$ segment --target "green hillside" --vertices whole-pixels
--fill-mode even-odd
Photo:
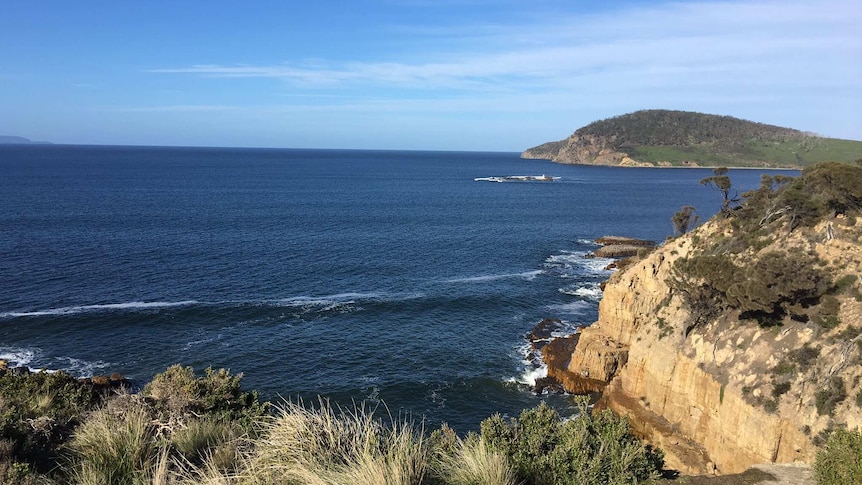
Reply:
[[[645,110],[594,122],[577,130],[568,139],[544,144],[526,151],[523,156],[527,158],[545,158],[564,163],[615,165],[625,157],[641,163],[662,166],[790,167],[802,168],[823,160],[850,162],[862,158],[862,142],[822,137],[797,130],[723,116],[691,112],[663,110]],[[599,156],[610,152],[618,156]]]

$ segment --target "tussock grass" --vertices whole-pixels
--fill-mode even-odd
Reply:
[[[515,473],[509,461],[505,455],[492,449],[476,435],[471,435],[465,440],[458,440],[458,445],[455,453],[442,455],[438,463],[438,473],[447,484],[456,485],[516,485],[517,481]]]
[[[427,471],[429,448],[412,422],[404,419],[391,419],[386,425],[374,415],[373,410],[361,405],[348,410],[334,407],[322,399],[317,407],[307,407],[300,402],[283,404],[278,410],[275,418],[268,423],[257,447],[257,455],[254,459],[255,467],[268,478],[280,477],[288,483],[329,485],[352,484],[385,485],[420,484]]]
[[[115,414],[107,407],[94,412],[76,431],[68,446],[74,457],[75,463],[72,473],[75,483],[83,485],[132,485],[149,483],[152,472],[158,465],[159,451],[149,416],[145,409],[132,407],[122,414]]]

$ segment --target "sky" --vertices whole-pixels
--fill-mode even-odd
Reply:
[[[643,109],[675,109],[725,115],[804,130],[828,137],[862,139],[862,3],[857,0],[744,0],[679,2],[575,0],[477,0],[149,1],[1,0],[0,5],[0,134],[71,144],[514,151],[565,138],[589,122]]]

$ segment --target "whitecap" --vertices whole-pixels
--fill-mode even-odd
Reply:
[[[547,376],[547,372],[548,370],[546,365],[542,364],[543,365],[535,366],[531,365],[526,367],[522,373],[518,376],[504,379],[505,382],[520,384],[530,386],[532,387],[536,385],[536,381]]]
[[[599,301],[602,296],[602,290],[598,284],[590,284],[592,285],[583,286],[560,288],[557,290],[561,293],[572,296],[577,296],[595,301]]]
[[[576,301],[568,303],[551,305],[547,306],[550,310],[565,314],[574,315],[582,315],[587,309],[594,308],[594,304],[586,301]]]
[[[200,303],[195,300],[186,300],[175,302],[130,302],[106,304],[97,304],[65,307],[36,311],[8,312],[0,313],[0,318],[67,315],[80,313],[109,311],[114,310],[126,310],[130,311],[187,306]]]
[[[479,283],[514,278],[520,278],[529,281],[531,281],[544,272],[541,270],[535,270],[519,273],[511,273],[475,276],[472,277],[456,278],[445,280],[446,283]]]
[[[7,361],[10,367],[27,366],[34,361],[36,357],[40,352],[38,349],[11,347],[0,347],[0,360]]]

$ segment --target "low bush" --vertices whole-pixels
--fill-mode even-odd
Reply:
[[[80,422],[85,413],[103,403],[104,395],[93,387],[64,372],[39,372],[16,375],[10,372],[0,373],[0,438],[6,442],[5,453],[11,461],[31,465],[36,471],[49,472],[60,458],[60,448]]]
[[[836,405],[844,401],[847,397],[847,395],[843,379],[838,376],[833,376],[825,387],[815,393],[815,403],[817,411],[819,415],[832,415]]]
[[[601,483],[608,484],[636,483],[656,478],[663,466],[663,453],[639,442],[630,432],[628,421],[606,410],[593,414],[589,412],[586,398],[576,398],[580,413],[580,417],[562,422],[554,410],[543,403],[539,407],[523,411],[519,418],[507,420],[496,414],[481,423],[481,438],[493,449],[502,453],[510,459],[519,479],[535,485]]]
[[[862,484],[862,434],[858,430],[852,431],[837,429],[830,434],[823,448],[817,453],[814,468],[816,480],[819,485],[845,485]]]

